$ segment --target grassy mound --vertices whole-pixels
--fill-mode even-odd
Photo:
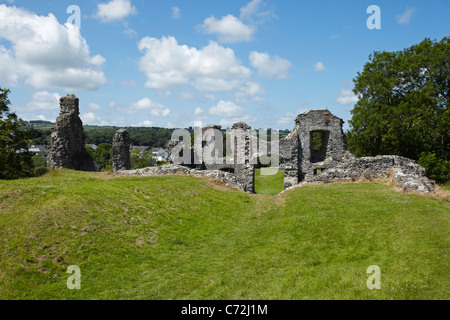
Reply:
[[[449,299],[449,249],[450,205],[448,200],[438,200],[395,192],[385,185],[365,183],[309,186],[293,190],[281,196],[249,195],[205,179],[182,176],[150,177],[115,177],[105,174],[57,170],[40,178],[0,182],[0,299]],[[78,265],[81,270],[81,290],[69,290],[66,285],[69,265]],[[369,290],[365,284],[369,276],[366,271],[373,264],[381,268],[381,290]]]

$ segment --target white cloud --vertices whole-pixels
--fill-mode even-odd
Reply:
[[[43,115],[38,115],[37,118],[38,120],[47,121],[46,117]]]
[[[175,6],[171,8],[172,12],[172,18],[175,19],[180,19],[181,17],[181,9],[178,7]]]
[[[280,126],[283,128],[287,127],[288,125],[292,125],[294,124],[295,116],[292,114],[288,113],[281,118],[277,120],[276,125]]]
[[[220,79],[208,77],[200,77],[202,78],[197,78],[193,81],[192,85],[198,90],[203,91],[213,92],[222,91],[231,91],[237,88],[243,82],[236,79],[232,80]]]
[[[88,112],[81,115],[80,117],[84,125],[107,125],[107,123],[93,113],[92,112]]]
[[[199,116],[204,114],[205,112],[204,110],[198,107],[194,110],[194,115]]]
[[[132,114],[144,111],[149,111],[152,116],[159,117],[165,117],[169,115],[170,113],[170,109],[160,104],[154,102],[148,98],[143,98],[143,99],[131,104],[125,109],[119,108],[119,111]]]
[[[23,120],[29,121],[34,120],[50,121],[54,121],[54,118],[49,120],[50,119],[47,119],[45,115],[39,114],[34,114],[24,113],[20,115]]]
[[[199,50],[199,49],[185,45],[179,45],[174,37],[163,37],[160,39],[145,37],[140,42],[138,48],[144,55],[139,62],[139,68],[147,77],[146,87],[158,89],[166,89],[179,86],[188,85],[192,85],[199,90],[204,91],[222,91],[234,89],[238,84],[235,80],[249,78],[251,73],[249,69],[241,65],[239,60],[236,57],[232,49],[223,47],[212,41],[206,46]]]
[[[196,121],[206,120],[208,118],[205,111],[202,109],[198,107],[196,107],[193,114]]]
[[[0,36],[11,43],[11,49],[7,49],[0,44],[0,81],[15,87],[20,79],[24,79],[25,83],[35,88],[60,88],[68,91],[87,90],[93,90],[106,83],[105,74],[98,69],[106,61],[102,56],[98,55],[91,57],[89,49],[85,39],[81,36],[79,28],[72,24],[61,25],[53,14],[46,16],[38,16],[33,13],[20,8],[10,7],[3,4],[0,7]]]
[[[281,118],[277,120],[276,125],[277,125],[279,129],[286,129],[290,127],[293,128],[295,124],[295,120],[298,115],[303,113],[309,110],[310,109],[305,108],[301,108],[293,112],[286,112]]]
[[[228,119],[241,117],[246,115],[246,113],[244,109],[230,101],[226,101],[220,100],[217,105],[210,108],[209,113],[209,114],[218,116],[223,117]]]
[[[262,102],[266,100],[260,96],[266,94],[266,92],[262,86],[258,82],[252,81],[248,81],[244,83],[242,83],[239,87],[238,92],[235,94],[237,102],[243,104],[254,102]]]
[[[276,56],[272,59],[268,53],[263,53],[252,51],[249,56],[250,61],[251,65],[257,69],[259,75],[264,77],[271,78],[288,78],[288,72],[292,65],[287,59],[281,58]]]
[[[337,99],[337,102],[342,105],[346,105],[353,104],[357,103],[359,99],[358,98],[351,90],[342,89],[340,93],[340,95]]]
[[[416,13],[417,9],[414,7],[408,7],[405,12],[396,16],[397,21],[400,25],[401,24],[409,23],[413,15]]]
[[[102,3],[98,4],[97,8],[97,12],[95,17],[99,19],[104,22],[109,22],[122,20],[128,16],[137,13],[136,8],[132,5],[130,0],[113,0],[107,3]]]
[[[106,60],[103,56],[99,55],[95,55],[94,57],[90,58],[89,59],[89,63],[90,63],[97,66],[102,66]]]
[[[123,24],[124,28],[123,33],[129,37],[129,38],[133,38],[133,37],[137,36],[137,32],[133,29],[130,27],[129,26],[128,22],[125,21]]]
[[[146,120],[142,122],[137,125],[137,126],[142,127],[152,127],[154,124],[154,122],[147,120]]]
[[[18,69],[18,65],[14,58],[14,53],[10,50],[7,49],[0,44],[0,81],[5,83],[11,86],[15,86],[19,80],[20,74]],[[0,36],[1,39],[1,33]]]
[[[319,61],[320,62],[318,62],[313,66],[315,71],[318,72],[325,72],[327,71],[323,63]]]
[[[93,110],[100,110],[101,108],[101,106],[97,104],[93,103],[89,103],[88,107]]]
[[[228,43],[233,43],[245,41],[250,41],[253,39],[253,35],[255,31],[254,27],[245,25],[245,24],[233,15],[229,14],[230,15],[225,16],[218,20],[213,16],[206,18],[203,23],[201,27],[205,33],[210,34],[217,34],[219,42]]]
[[[261,0],[253,0],[240,9],[240,19],[243,20],[249,20],[258,23],[260,23],[269,18],[273,18],[277,16],[272,12],[272,8],[265,11],[262,10],[268,6]]]
[[[260,5],[261,5],[261,0],[253,0],[250,2],[245,6],[240,9],[240,18],[243,19],[247,19],[251,17],[257,13]]]
[[[213,16],[211,16],[205,19],[200,27],[206,34],[213,34],[217,35],[219,41],[225,43],[234,43],[247,41],[251,41],[256,31],[256,25],[260,24],[271,18],[276,17],[272,9],[265,10],[268,4],[261,0],[252,0],[240,9],[240,17],[238,18],[233,15],[229,14],[219,19]]]
[[[46,91],[37,91],[39,92],[35,92],[32,96],[32,100],[27,104],[26,109],[27,111],[40,110],[54,110],[59,109],[60,104],[59,99],[62,97],[57,93],[53,93]]]

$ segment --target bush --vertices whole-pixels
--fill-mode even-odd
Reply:
[[[105,166],[101,171],[102,172],[111,172],[111,173],[113,172],[113,168],[112,164],[109,164]]]
[[[39,166],[34,169],[34,176],[37,177],[41,176],[48,172],[48,170],[46,166]]]
[[[426,169],[427,176],[431,179],[436,181],[437,183],[444,184],[450,181],[450,161],[444,160],[437,157],[435,153],[427,153],[423,152],[417,162]]]
[[[43,166],[46,167],[47,163],[47,159],[39,155],[36,155],[32,157],[33,167],[35,168]]]

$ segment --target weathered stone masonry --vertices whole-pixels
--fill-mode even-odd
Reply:
[[[296,118],[294,130],[284,139],[280,140],[280,156],[285,164],[285,189],[302,183],[313,182],[326,182],[348,180],[355,180],[360,178],[371,179],[380,179],[390,177],[404,190],[426,193],[433,192],[435,188],[434,183],[426,177],[424,168],[416,164],[413,160],[394,155],[357,158],[347,150],[346,138],[342,128],[343,120],[333,115],[327,110],[313,110],[301,114]],[[313,139],[315,133],[321,138],[320,148],[314,148]]]
[[[60,114],[56,121],[53,129],[48,141],[49,146],[48,150],[47,167],[50,169],[56,169],[61,168],[88,171],[98,171],[98,166],[90,155],[86,152],[85,145],[85,137],[82,122],[79,116],[79,99],[73,96],[60,97]]]
[[[116,131],[116,132],[113,138],[112,151],[112,158],[113,170],[114,172],[126,170],[131,170],[130,153],[130,143],[131,145],[129,133],[124,129],[120,129]]]
[[[280,156],[285,166],[285,188],[290,187],[304,181],[309,182],[314,181],[314,177],[318,170],[322,170],[333,167],[338,163],[344,160],[346,152],[346,140],[345,135],[342,129],[343,120],[333,115],[327,110],[315,110],[306,112],[297,116],[294,129],[288,136],[280,141]],[[314,150],[313,145],[313,135],[316,133],[320,136],[322,149],[318,150]]]
[[[355,180],[361,178],[377,179],[390,177],[404,190],[426,193],[433,192],[435,188],[434,183],[426,177],[424,168],[416,164],[413,160],[397,156],[382,156],[357,158],[347,150],[346,137],[342,128],[344,121],[327,110],[312,110],[296,116],[294,129],[288,136],[280,141],[279,149],[280,161],[284,165],[285,177],[284,185],[285,189],[309,182],[326,182],[346,180]],[[251,150],[249,140],[252,136],[243,134],[245,141],[234,141],[236,158],[236,152],[243,152],[247,157],[244,164],[227,165],[223,164],[204,165],[196,168],[199,172],[203,169],[216,170],[232,169],[238,188],[247,192],[254,192],[254,169],[253,160],[256,155],[256,150]],[[242,130],[249,133],[251,128],[243,122],[233,125],[232,130]],[[207,140],[203,135],[202,148],[209,146]],[[206,128],[217,128],[217,126],[209,126]],[[228,179],[227,183],[235,182]]]

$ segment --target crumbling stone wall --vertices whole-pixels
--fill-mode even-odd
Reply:
[[[394,179],[398,185],[406,190],[414,190],[425,193],[432,192],[435,187],[433,182],[426,177],[424,168],[418,165],[412,160],[397,156],[384,156],[357,158],[347,150],[346,138],[342,128],[344,121],[327,110],[314,110],[299,114],[295,120],[295,126],[291,133],[279,142],[279,150],[280,162],[285,173],[284,185],[285,189],[301,184],[318,181],[327,182],[343,180],[353,180],[368,176],[374,179],[390,177]],[[264,141],[251,141],[256,138],[251,134],[251,127],[241,121],[232,126],[231,135],[234,148],[234,164],[223,163],[204,163],[204,152],[210,152],[209,148],[214,141],[208,134],[213,129],[220,130],[220,126],[212,125],[202,128],[200,133],[196,135],[197,144],[190,149],[191,161],[197,160],[200,165],[189,165],[190,168],[212,171],[227,170],[233,174],[240,189],[249,192],[254,192],[254,178],[255,158],[259,154],[253,148],[259,144],[264,144]],[[171,141],[169,149],[177,144]]]
[[[303,184],[319,181],[326,182],[345,180],[355,180],[361,177],[375,179],[391,177],[401,188],[410,191],[418,191],[424,193],[433,192],[435,188],[434,182],[426,177],[424,168],[416,164],[413,160],[402,157],[389,155],[385,156],[357,158],[347,150],[346,138],[342,128],[344,121],[327,110],[314,110],[299,114],[295,120],[295,127],[287,137],[279,141],[279,150],[280,162],[285,173],[284,189]],[[200,129],[196,136],[196,144],[189,149],[185,164],[158,169],[150,170],[151,174],[178,171],[198,176],[213,176],[228,183],[234,184],[240,189],[247,192],[254,192],[254,179],[255,157],[259,156],[258,150],[253,150],[258,144],[263,145],[268,143],[257,139],[252,135],[251,127],[242,122],[232,125],[231,136],[234,153],[234,164],[226,163],[225,159],[220,163],[211,163],[205,162],[205,154],[211,151],[211,147],[218,137],[212,138],[213,129],[221,130],[220,126],[211,125]],[[178,142],[170,141],[168,145],[169,153],[177,146]]]
[[[396,182],[399,187],[409,191],[418,191],[424,193],[434,192],[435,184],[427,178],[423,167],[417,164],[412,160],[404,157],[392,155],[385,155],[387,156],[365,157],[357,158],[353,156],[338,164],[335,167],[325,170],[315,177],[314,181],[321,181],[325,182],[364,178],[368,180],[376,179],[391,178]]]
[[[289,187],[298,183],[305,181],[314,181],[314,177],[318,171],[333,167],[343,159],[346,149],[346,142],[345,135],[342,129],[343,120],[333,115],[327,110],[313,110],[301,114],[296,117],[294,130],[285,138],[280,141],[280,157],[285,166],[285,187]],[[320,150],[313,149],[313,137],[314,133],[318,133],[321,137],[321,146]]]
[[[197,128],[194,137],[194,145],[184,150],[188,155],[183,161],[183,156],[180,152],[179,144],[180,142],[172,140],[166,145],[169,152],[169,164],[177,164],[191,169],[202,170],[217,170],[230,173],[234,175],[241,190],[248,192],[254,192],[254,162],[255,150],[252,150],[252,146],[256,146],[256,143],[252,144],[251,139],[253,139],[251,127],[243,122],[238,122],[232,126],[231,133],[231,138],[233,146],[233,150],[232,161],[228,161],[223,155],[223,146],[221,129],[221,125],[209,125],[202,128]],[[188,137],[182,137],[187,139]]]
[[[303,113],[296,118],[294,130],[284,139],[280,140],[280,156],[285,165],[285,189],[306,182],[320,181],[325,182],[358,179],[364,177],[370,177],[374,179],[392,177],[401,188],[410,191],[417,191],[425,193],[434,191],[435,187],[434,182],[426,177],[424,168],[416,164],[413,160],[402,157],[389,155],[383,156],[357,158],[347,150],[346,138],[342,128],[343,120],[333,115],[327,110],[315,110]],[[319,132],[322,138],[320,151],[313,148],[313,136],[315,132]]]
[[[242,185],[237,181],[236,176],[232,173],[226,172],[219,170],[201,170],[190,168],[186,166],[171,164],[167,164],[162,166],[150,167],[132,170],[118,172],[117,174],[121,175],[130,176],[154,176],[169,175],[184,174],[197,177],[206,178],[210,178],[216,180],[222,181],[226,185],[233,187],[240,190],[245,191]]]
[[[243,122],[237,122],[232,127],[232,142],[234,145],[234,173],[238,182],[244,191],[254,193],[254,176],[255,150],[252,150],[252,146],[257,144],[250,142],[253,138],[250,126]]]
[[[98,166],[90,155],[86,152],[85,145],[85,137],[82,122],[79,116],[79,99],[73,96],[60,97],[60,114],[56,121],[53,129],[48,141],[48,152],[47,165],[49,169],[54,169],[61,168],[86,171],[98,171]]]
[[[112,153],[112,158],[113,170],[114,172],[126,170],[131,170],[130,153],[130,146],[131,142],[129,133],[124,129],[120,129],[116,131],[116,132],[113,138]]]

